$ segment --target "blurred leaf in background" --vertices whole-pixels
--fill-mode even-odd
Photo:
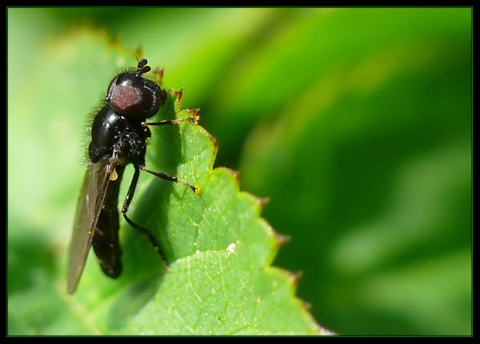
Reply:
[[[68,77],[70,62],[75,57],[67,41],[87,27],[104,30],[106,36],[117,36],[126,48],[143,47],[144,55],[166,69],[165,85],[170,88],[186,87],[183,108],[201,108],[201,123],[220,143],[215,165],[240,170],[241,189],[271,200],[261,213],[279,233],[292,237],[289,243],[282,247],[273,265],[302,273],[297,295],[310,304],[312,314],[320,325],[346,335],[470,335],[472,330],[471,238],[472,234],[472,148],[472,8],[300,8],[296,9],[112,8],[8,8],[8,245],[9,277],[9,296],[31,285],[41,291],[45,299],[9,307],[9,325],[19,328],[48,328],[51,333],[59,333],[74,320],[65,305],[75,308],[74,300],[57,298],[65,279],[63,266],[76,200],[83,173],[79,140],[85,119],[105,90],[102,82],[112,76],[120,62],[112,60],[112,70],[98,69],[85,57],[72,75],[82,75],[83,92],[75,95],[76,77]],[[33,314],[28,324],[22,324],[24,313]],[[85,324],[85,331],[90,333],[93,325]],[[39,104],[28,102],[33,95]]]

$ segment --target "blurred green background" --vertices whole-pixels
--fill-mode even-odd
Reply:
[[[68,42],[81,39],[83,32],[99,30],[120,40],[128,50],[141,46],[150,63],[165,68],[164,85],[168,88],[186,87],[183,108],[201,108],[201,124],[220,142],[215,166],[224,166],[240,171],[242,190],[270,199],[262,214],[277,231],[292,238],[281,248],[274,265],[302,273],[297,295],[310,304],[313,317],[324,327],[344,335],[470,335],[472,330],[472,276],[471,253],[472,221],[472,8],[300,8],[296,9],[138,8],[11,8],[7,10],[8,52],[8,330],[9,334],[62,333],[62,314],[73,301],[60,296],[65,284],[65,256],[78,192],[83,176],[81,138],[85,118],[106,90],[84,84],[84,94],[71,94],[76,80],[68,75],[69,60],[78,59]],[[107,81],[119,70],[98,71],[86,60],[83,72],[90,77]],[[41,289],[44,298],[24,297]],[[54,76],[62,72],[61,82]]]

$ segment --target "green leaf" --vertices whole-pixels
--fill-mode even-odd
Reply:
[[[58,214],[47,213],[37,222],[38,230],[27,219],[21,220],[20,213],[28,211],[29,203],[20,205],[10,192],[9,197],[14,206],[9,216],[17,222],[9,222],[9,334],[319,334],[323,331],[306,310],[303,302],[294,296],[298,276],[270,265],[283,240],[259,214],[264,201],[239,190],[237,174],[225,168],[212,169],[217,148],[216,141],[201,127],[186,122],[175,126],[152,127],[152,137],[148,149],[147,167],[174,175],[201,188],[198,196],[183,184],[168,182],[144,173],[142,177],[129,212],[135,221],[150,229],[160,240],[170,268],[164,272],[162,260],[144,237],[122,222],[121,241],[123,250],[124,272],[118,280],[111,280],[102,274],[91,252],[76,295],[66,295],[64,267],[68,237],[67,228],[48,228],[49,221]],[[40,181],[20,176],[18,168],[10,167],[36,158],[13,150],[24,136],[39,143],[37,150],[46,152],[35,166],[46,187],[35,197],[47,197],[58,202],[76,197],[81,181],[82,167],[74,162],[73,152],[80,153],[72,136],[80,138],[85,114],[98,102],[91,99],[104,92],[112,72],[116,67],[136,65],[133,53],[125,51],[116,43],[108,43],[107,36],[96,30],[81,27],[51,43],[20,77],[30,81],[17,85],[13,80],[9,92],[9,103],[17,116],[9,118],[9,180],[11,188],[25,194]],[[169,89],[167,102],[155,119],[186,118],[198,111],[181,109],[181,100],[183,93]],[[47,75],[53,88],[37,88]],[[65,207],[65,226],[74,209]],[[129,173],[124,176],[123,195],[129,182]],[[31,95],[29,102],[22,102],[24,93]],[[60,166],[53,162],[67,156]],[[157,62],[149,60],[154,68]]]

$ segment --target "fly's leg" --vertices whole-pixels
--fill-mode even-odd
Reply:
[[[146,236],[152,245],[162,258],[165,268],[168,268],[166,261],[166,258],[161,248],[159,243],[151,231],[137,224],[130,219],[127,215],[128,210],[131,202],[138,182],[140,170],[150,173],[162,179],[183,184],[187,186],[194,192],[198,194],[200,189],[176,177],[167,174],[162,172],[157,172],[146,169],[144,165],[139,166],[135,165],[135,171],[130,185],[123,205],[121,211],[125,219],[129,225]]]
[[[190,117],[179,119],[164,120],[156,122],[149,122],[145,124],[148,126],[153,125],[151,126],[170,125],[174,125],[185,122],[190,122],[194,124],[197,124],[198,120],[199,120],[198,109],[193,109],[195,110],[189,110],[189,112],[193,115]]]
[[[185,181],[174,176],[171,176],[167,174],[166,173],[153,171],[148,169],[144,166],[140,166],[140,169],[151,174],[163,179],[166,180],[174,182],[180,183],[189,187],[194,193],[198,194],[199,192],[199,188],[192,185]]]
[[[152,245],[155,249],[160,255],[162,259],[164,266],[167,268],[166,258],[161,248],[159,243],[153,234],[147,229],[137,224],[130,219],[127,215],[128,210],[134,194],[139,177],[140,170],[138,166],[135,166],[135,171],[130,185],[121,211],[125,219],[129,225],[146,236]]]

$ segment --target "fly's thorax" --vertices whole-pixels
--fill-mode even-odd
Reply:
[[[114,153],[117,157],[119,164],[124,165],[132,162],[137,165],[144,165],[145,161],[146,147],[146,143],[147,139],[150,135],[150,130],[146,131],[143,123],[141,122],[129,121],[129,123],[120,137],[118,141],[114,146]]]
[[[98,162],[103,156],[112,154],[114,146],[124,132],[128,125],[128,120],[116,112],[112,107],[107,104],[99,111],[94,120],[92,126],[91,135],[92,139],[89,146],[89,157],[92,163]]]
[[[143,163],[146,150],[146,141],[150,136],[150,131],[146,125],[145,122],[125,117],[117,113],[111,106],[107,104],[100,111],[95,118],[92,125],[92,139],[89,148],[89,158],[92,163],[97,163],[103,156],[111,156],[118,160],[117,164],[125,165],[131,162]]]

